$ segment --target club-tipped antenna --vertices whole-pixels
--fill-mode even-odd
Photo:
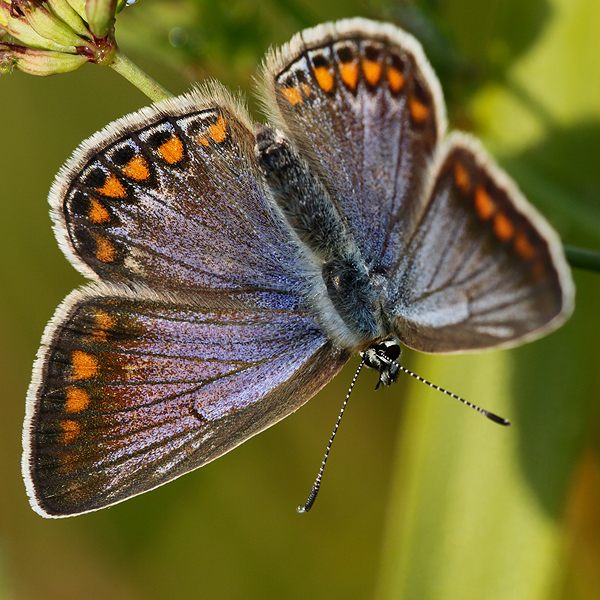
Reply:
[[[482,408],[447,390],[430,382],[411,371],[405,367],[394,361],[394,364],[405,373],[438,391],[458,400],[462,403],[478,412],[497,424],[507,426],[511,425],[510,421]]]
[[[309,512],[315,501],[319,491],[325,466],[336,434],[338,429],[350,396],[360,372],[366,363],[364,356],[361,362],[357,369],[350,385],[331,435],[321,464],[317,476],[306,501],[304,505],[298,505],[296,510],[300,513],[305,513]],[[400,370],[428,386],[457,400],[498,424],[505,426],[511,425],[510,421],[476,405],[457,395],[437,385],[432,383],[411,371],[397,362],[388,358],[387,364],[393,364]]]
[[[347,394],[343,403],[335,425],[330,438],[317,476],[306,501],[304,505],[297,505],[297,513],[306,513],[310,511],[315,501],[319,491],[326,462],[336,434],[350,396],[359,374],[365,363],[364,359],[363,359],[356,371],[348,390]]]

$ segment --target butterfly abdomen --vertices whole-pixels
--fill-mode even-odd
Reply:
[[[339,214],[323,184],[289,141],[280,133],[268,127],[259,126],[256,137],[256,154],[265,179],[273,198],[281,210],[287,223],[299,238],[302,243],[307,245],[317,263],[327,262],[341,253],[349,252],[353,245]]]

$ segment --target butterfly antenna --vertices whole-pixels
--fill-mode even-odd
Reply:
[[[319,491],[326,462],[336,434],[350,396],[359,374],[365,363],[363,358],[353,378],[342,406],[328,444],[317,476],[306,501],[304,505],[297,505],[297,513],[307,513],[312,507],[315,501]]]
[[[430,382],[411,371],[405,367],[394,361],[394,363],[400,370],[427,385],[459,401],[469,407],[475,410],[489,419],[494,422],[504,426],[508,426],[511,425],[510,421],[482,408],[449,391]]]

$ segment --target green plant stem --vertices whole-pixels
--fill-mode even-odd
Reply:
[[[565,245],[564,248],[566,257],[570,265],[573,267],[600,272],[600,252],[593,250],[571,246]]]
[[[113,63],[109,65],[112,68],[135,86],[153,101],[158,101],[173,97],[171,93],[150,77],[129,59],[117,48]]]

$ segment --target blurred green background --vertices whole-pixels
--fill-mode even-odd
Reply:
[[[65,520],[45,521],[30,510],[20,475],[21,426],[31,366],[44,326],[63,297],[83,280],[65,260],[53,237],[45,198],[55,172],[83,139],[114,119],[149,102],[112,70],[89,65],[72,74],[39,79],[18,73],[1,77],[0,200],[0,372],[3,392],[0,425],[0,600],[61,599],[259,598],[598,600],[600,589],[600,274],[574,270],[578,294],[575,315],[560,331],[518,350],[437,358],[406,352],[403,362],[423,376],[514,421],[511,429],[498,427],[446,397],[405,378],[391,388],[374,393],[375,373],[362,374],[333,450],[320,497],[309,516],[296,515],[295,506],[306,498],[357,360],[299,412],[219,460],[158,490],[96,513]],[[419,36],[442,82],[449,105],[450,125],[475,132],[569,244],[600,249],[600,6],[597,0],[431,0],[422,2],[281,0],[262,1],[144,0],[118,15],[117,37],[124,52],[174,93],[186,91],[191,82],[213,76],[236,88],[251,90],[253,73],[267,47],[287,41],[297,30],[327,20],[358,15],[394,21]]]

